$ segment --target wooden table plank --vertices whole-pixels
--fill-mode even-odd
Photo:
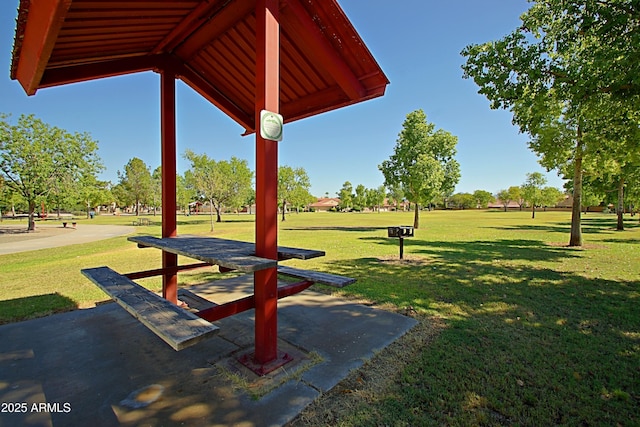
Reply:
[[[251,272],[277,266],[276,261],[255,256],[255,243],[208,237],[188,236],[169,238],[158,238],[150,236],[134,236],[127,239],[144,247],[153,247],[213,264],[245,272]],[[295,258],[304,260],[324,256],[324,251],[278,246],[278,259],[283,260]]]
[[[172,253],[200,260],[211,264],[245,272],[252,272],[277,266],[277,261],[255,256],[254,244],[247,242],[205,237],[188,237],[158,238],[150,236],[134,236],[127,239],[143,247],[154,247]]]

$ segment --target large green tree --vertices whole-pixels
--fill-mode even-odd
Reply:
[[[148,166],[141,159],[134,157],[124,166],[124,172],[118,171],[120,190],[127,194],[127,199],[134,202],[136,215],[139,215],[139,209],[141,204],[146,203],[151,199],[153,186],[152,183],[152,176]]]
[[[35,230],[34,214],[38,200],[45,200],[57,188],[74,189],[69,183],[78,182],[84,175],[93,176],[103,167],[97,154],[98,145],[88,133],[76,133],[72,134],[65,130],[47,124],[31,115],[22,115],[15,125],[11,124],[6,115],[0,115],[0,170],[6,186],[13,192],[19,194],[28,204],[29,219],[28,230]]]
[[[312,197],[309,192],[311,184],[307,173],[303,167],[295,168],[284,165],[279,167],[278,176],[278,200],[282,207],[282,221],[286,220],[285,212],[287,204],[294,207],[298,210],[300,206],[304,206],[311,202]]]
[[[622,111],[634,113],[640,105],[640,67],[636,58],[640,52],[640,13],[636,0],[548,0],[532,2],[532,8],[521,16],[522,25],[512,33],[497,41],[466,47],[462,53],[467,59],[464,69],[464,77],[473,78],[480,90],[491,102],[491,107],[509,109],[513,114],[513,121],[523,133],[531,135],[530,148],[541,157],[541,164],[550,170],[557,169],[573,179],[573,203],[570,246],[582,246],[580,214],[582,194],[583,160],[592,153],[601,142],[605,128],[592,119],[598,114],[606,114],[622,107]]]
[[[454,157],[456,153],[457,138],[448,132],[441,129],[436,130],[434,124],[427,121],[427,117],[423,110],[416,110],[407,115],[397,139],[394,151],[389,160],[385,160],[379,167],[385,178],[385,186],[390,188],[394,186],[401,186],[405,196],[409,201],[414,203],[414,228],[419,229],[419,206],[433,202],[436,198],[443,194],[450,194],[460,177],[460,167]]]
[[[199,155],[188,149],[183,156],[191,163],[191,169],[184,173],[187,184],[196,191],[198,195],[208,201],[210,206],[211,232],[214,228],[213,209],[215,209],[217,216],[217,222],[221,222],[221,215],[223,208],[238,208],[244,203],[250,191],[253,178],[253,173],[250,169],[247,161],[232,157],[230,161],[217,161],[204,154]]]

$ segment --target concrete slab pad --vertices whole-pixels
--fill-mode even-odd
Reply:
[[[115,303],[8,325],[0,326],[0,403],[9,409],[7,403],[16,403],[10,410],[0,411],[0,427],[21,426],[276,426],[285,424],[322,393],[330,389],[343,379],[349,371],[360,366],[378,351],[402,335],[417,323],[413,319],[308,290],[295,296],[281,300],[279,304],[279,335],[284,343],[302,354],[316,353],[321,356],[298,373],[273,372],[274,381],[285,381],[257,399],[250,392],[231,380],[224,368],[226,361],[253,346],[253,310],[216,322],[222,328],[217,336],[178,353],[173,350]],[[189,288],[218,302],[232,291],[203,286]],[[135,408],[131,401],[139,390],[160,394],[146,406]],[[232,292],[248,292],[240,286]]]

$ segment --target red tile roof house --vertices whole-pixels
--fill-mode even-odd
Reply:
[[[320,198],[315,202],[309,205],[308,204],[309,209],[318,212],[326,212],[337,208],[341,201],[339,198],[328,198]]]

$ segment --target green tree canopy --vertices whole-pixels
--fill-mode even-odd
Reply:
[[[124,199],[133,201],[135,208],[136,215],[139,215],[139,209],[141,204],[146,203],[151,199],[153,189],[152,176],[148,166],[141,159],[134,157],[124,166],[124,172],[118,171],[119,183],[120,185],[119,190],[126,194]]]
[[[574,200],[570,241],[571,246],[582,246],[580,219],[583,161],[595,152],[610,128],[606,120],[596,120],[600,116],[635,116],[640,108],[640,67],[637,58],[640,52],[640,12],[636,0],[597,1],[587,0],[550,0],[533,2],[532,8],[521,16],[522,26],[498,41],[469,46],[461,53],[468,58],[463,68],[465,78],[473,78],[494,108],[509,109],[513,114],[513,122],[525,133],[531,135],[530,148],[541,157],[541,164],[548,169],[556,169],[573,179]],[[620,128],[616,126],[615,135],[620,135]]]
[[[204,154],[199,155],[188,149],[183,156],[191,162],[191,169],[184,173],[187,184],[196,191],[198,195],[208,201],[210,205],[211,232],[214,228],[213,215],[213,208],[217,214],[217,222],[221,222],[221,212],[224,207],[237,209],[244,203],[250,191],[253,178],[253,173],[249,168],[247,161],[232,157],[230,161],[217,161]]]
[[[542,206],[544,201],[543,188],[547,181],[543,174],[539,172],[528,173],[525,183],[522,186],[522,195],[524,200],[529,203],[532,209],[532,218],[535,218],[535,212],[536,206]]]
[[[477,205],[482,208],[487,208],[488,204],[494,201],[494,197],[490,192],[483,190],[477,190],[473,192],[473,197]]]
[[[415,203],[414,228],[419,228],[419,205],[424,205],[432,202],[437,197],[443,194],[450,194],[460,178],[460,170],[458,162],[454,158],[456,151],[457,137],[441,129],[435,130],[435,124],[427,122],[427,117],[423,110],[417,110],[408,114],[403,124],[403,128],[397,139],[394,151],[389,160],[385,160],[379,167],[385,178],[385,187],[401,186],[405,197],[410,201]]]
[[[475,208],[477,203],[476,199],[473,194],[467,193],[456,193],[450,197],[449,202],[453,204],[456,208],[461,209],[468,209]]]
[[[16,125],[12,125],[8,120],[8,116],[0,115],[0,170],[6,186],[12,191],[20,195],[28,204],[29,215],[28,230],[35,230],[34,214],[37,201],[46,199],[57,188],[74,189],[71,184],[80,181],[83,176],[93,176],[103,168],[97,153],[98,145],[88,133],[70,133],[65,130],[47,124],[31,115],[21,115]]]
[[[297,209],[301,206],[311,203],[313,198],[309,192],[311,184],[308,176],[304,168],[294,168],[285,165],[279,167],[278,176],[278,198],[279,202],[282,206],[282,222],[286,219],[285,215],[287,202]]]
[[[340,204],[339,206],[341,210],[349,210],[353,205],[353,187],[350,181],[345,181],[342,187],[337,194],[340,199]]]
[[[380,208],[384,203],[386,193],[386,189],[384,185],[381,185],[376,188],[368,189],[367,192],[367,198],[368,202],[366,203],[373,209],[377,209],[380,213]]]

